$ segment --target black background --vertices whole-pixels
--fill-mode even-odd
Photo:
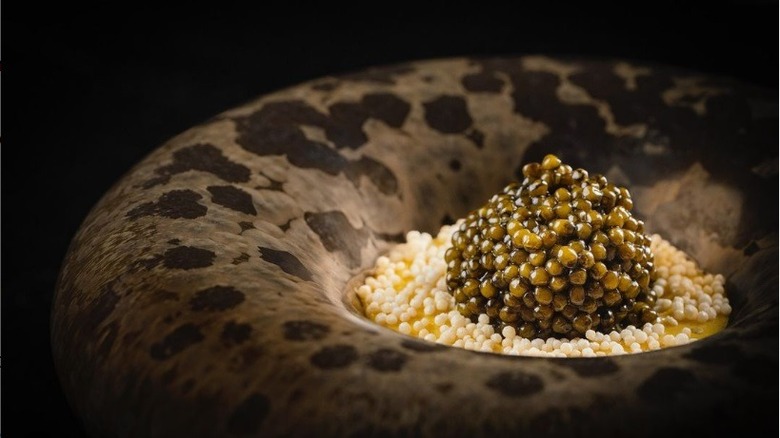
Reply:
[[[41,6],[22,11],[3,9],[3,75],[4,106],[2,164],[2,340],[4,360],[2,426],[7,436],[80,436],[84,434],[58,386],[49,351],[49,313],[56,276],[68,243],[91,207],[124,172],[162,142],[194,124],[266,92],[325,75],[353,71],[364,67],[416,59],[465,55],[512,55],[535,53],[618,57],[674,65],[731,77],[768,88],[776,97],[778,80],[778,9],[773,2],[734,2],[722,6],[666,5],[655,3],[637,6],[630,1],[615,9],[592,10],[557,7],[545,10],[476,9],[476,4],[443,3],[438,15],[423,16],[416,6],[368,3],[365,10],[335,7],[301,18],[302,9],[281,15],[266,11],[217,9],[216,5],[171,12],[134,5],[87,8]]]

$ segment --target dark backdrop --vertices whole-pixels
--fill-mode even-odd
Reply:
[[[776,96],[778,80],[778,10],[771,2],[739,2],[723,6],[661,5],[657,3],[599,11],[558,7],[545,11],[477,10],[475,2],[461,9],[454,3],[446,4],[438,16],[422,16],[417,9],[385,3],[371,4],[374,18],[352,17],[353,9],[331,10],[300,18],[301,10],[282,15],[252,10],[218,11],[214,5],[190,11],[162,11],[137,5],[99,9],[44,6],[34,3],[27,11],[2,10],[4,105],[2,167],[2,341],[4,357],[2,425],[7,436],[80,436],[84,433],[60,390],[49,352],[49,310],[58,269],[69,241],[92,205],[132,165],[165,140],[195,124],[258,95],[324,75],[351,71],[372,65],[432,57],[540,53],[619,57],[670,64],[735,78],[769,88]]]

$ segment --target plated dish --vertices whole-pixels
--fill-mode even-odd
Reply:
[[[372,272],[356,290],[363,314],[376,323],[428,341],[483,352],[550,357],[597,357],[635,353],[684,344],[716,333],[726,325],[731,308],[725,292],[723,275],[705,273],[683,253],[658,235],[646,236],[643,221],[632,214],[633,203],[629,190],[609,182],[602,174],[589,175],[586,169],[574,169],[550,153],[542,161],[523,164],[523,181],[510,183],[488,201],[452,225],[443,226],[434,240],[429,233],[408,232],[406,242],[378,259]]]
[[[507,433],[658,436],[670,430],[698,434],[741,430],[743,420],[777,398],[771,380],[777,371],[777,220],[773,192],[777,178],[777,95],[733,81],[670,68],[612,60],[562,59],[533,56],[516,58],[426,60],[319,79],[258,98],[178,135],[149,155],[111,188],[82,224],[63,263],[52,312],[52,353],[67,396],[91,433],[98,436],[251,436],[298,435],[359,436],[483,436]],[[584,168],[630,190],[637,214],[648,232],[659,234],[689,255],[705,271],[722,274],[731,309],[726,329],[697,342],[640,354],[586,358],[516,357],[443,346],[377,325],[361,313],[355,282],[413,230],[433,234],[477,208],[508,184],[522,178],[523,164],[540,161],[550,153],[576,168]]]

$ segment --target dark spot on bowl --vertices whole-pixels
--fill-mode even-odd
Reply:
[[[284,223],[277,226],[283,231],[284,232],[285,232],[290,228],[291,224],[294,219],[291,218]]]
[[[113,312],[120,299],[119,295],[115,292],[110,284],[105,286],[88,307],[83,317],[83,323],[84,331],[88,333],[94,332]]]
[[[247,262],[249,259],[249,254],[243,253],[240,254],[240,255],[236,257],[232,260],[231,264],[236,265]]]
[[[197,292],[189,301],[191,311],[224,311],[235,307],[242,303],[245,299],[244,293],[231,286],[215,286]]]
[[[465,89],[471,92],[476,92],[499,93],[503,89],[504,83],[500,78],[496,77],[494,73],[490,72],[481,72],[464,76],[461,81]]]
[[[760,248],[755,241],[752,241],[744,248],[743,253],[746,256],[750,256],[756,253]]]
[[[152,345],[150,351],[150,355],[153,359],[160,360],[165,360],[179,353],[189,347],[202,341],[204,337],[199,328],[190,322],[175,329],[159,342]]]
[[[249,180],[250,170],[245,166],[231,161],[224,156],[221,150],[212,144],[200,143],[176,151],[173,155],[173,163],[154,170],[158,177],[148,180],[142,187],[149,188],[159,184],[167,183],[173,175],[192,170],[211,173],[223,180],[229,182],[245,182]]]
[[[221,339],[226,343],[235,345],[240,344],[249,339],[252,332],[252,325],[245,323],[238,323],[234,321],[229,321],[224,326],[221,335]]]
[[[212,265],[217,254],[209,250],[194,247],[184,246],[180,246],[167,250],[164,254],[163,259],[163,263],[166,268],[187,270],[207,267]]]
[[[305,212],[304,217],[307,224],[318,236],[325,249],[331,252],[340,252],[345,255],[350,267],[356,267],[360,264],[361,256],[361,249],[365,244],[369,233],[363,228],[354,228],[342,211],[329,211],[327,212]]]
[[[465,99],[461,96],[447,95],[443,95],[423,104],[425,112],[425,120],[431,128],[442,133],[449,134],[462,133],[472,125],[473,121],[468,111]]]
[[[201,195],[191,190],[174,190],[163,194],[158,198],[157,202],[149,202],[141,204],[129,211],[126,216],[132,220],[147,216],[160,216],[175,219],[193,219],[204,216],[209,209],[196,201],[203,199]]]
[[[228,186],[210,186],[206,188],[212,194],[212,202],[230,209],[243,213],[251,215],[256,215],[257,213],[253,201],[252,196],[248,193],[234,186],[226,185]]]
[[[487,388],[506,396],[514,398],[524,398],[539,392],[543,390],[544,386],[543,381],[537,376],[520,371],[504,371],[493,375],[485,384]]]
[[[380,95],[367,95],[362,102],[339,102],[329,108],[330,114],[323,113],[299,100],[282,101],[269,103],[255,113],[237,120],[238,144],[250,152],[263,156],[270,155],[284,155],[293,166],[305,169],[314,168],[331,175],[345,174],[356,187],[359,183],[361,176],[365,176],[387,195],[397,190],[397,182],[393,173],[381,163],[366,156],[353,160],[348,159],[337,150],[320,141],[309,139],[301,128],[302,124],[323,128],[329,141],[341,148],[357,149],[368,141],[362,125],[370,117],[376,117],[393,126],[402,124],[410,105],[396,97],[387,98]]]
[[[295,276],[305,281],[312,281],[312,273],[301,263],[299,259],[290,253],[282,250],[278,250],[262,246],[257,248],[260,252],[260,256],[263,260],[276,265],[288,274]]]
[[[438,383],[434,385],[434,389],[438,392],[442,394],[446,394],[450,392],[451,392],[455,385],[451,382],[444,382],[442,383]]]
[[[331,329],[327,325],[305,320],[294,320],[292,321],[287,321],[282,325],[284,338],[293,341],[299,341],[320,340],[327,336]]]
[[[362,97],[361,104],[371,118],[375,118],[384,122],[388,125],[395,128],[400,128],[405,121],[410,111],[411,107],[409,103],[398,96],[390,93],[373,93]]]
[[[467,138],[473,142],[478,148],[483,149],[485,136],[481,131],[475,128],[472,128],[465,134]]]
[[[382,372],[395,372],[400,371],[408,360],[408,355],[393,349],[383,348],[368,355],[368,365],[375,370]]]
[[[368,178],[382,193],[388,195],[397,193],[398,189],[398,181],[394,173],[383,164],[372,158],[364,156],[353,162],[345,171],[345,174],[353,183],[357,187],[360,182],[360,178],[364,176]]]
[[[256,229],[253,223],[248,221],[242,221],[238,223],[240,227],[242,233],[245,231],[252,229]]]
[[[613,359],[605,357],[600,357],[598,358],[586,358],[566,359],[554,362],[557,364],[571,369],[580,377],[586,378],[593,377],[597,377],[614,374],[621,369]]]
[[[349,345],[340,344],[338,345],[324,347],[310,357],[310,362],[316,367],[325,370],[343,368],[348,366],[357,360],[358,356],[357,350],[353,347]]]

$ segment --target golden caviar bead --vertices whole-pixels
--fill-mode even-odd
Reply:
[[[634,244],[626,242],[618,246],[618,253],[621,259],[625,260],[629,260],[633,259],[636,253],[635,251]]]
[[[546,305],[552,303],[553,297],[553,292],[549,288],[545,287],[537,287],[534,292],[534,297],[536,301],[540,304]]]
[[[623,231],[621,228],[615,227],[610,229],[608,234],[609,236],[610,242],[611,242],[615,245],[619,245],[623,243],[624,239]]]
[[[544,251],[539,251],[529,254],[529,256],[528,261],[535,267],[543,266],[545,263],[547,259],[546,255]]]
[[[512,296],[520,298],[529,290],[528,285],[519,278],[515,278],[510,281],[509,286],[509,292]]]
[[[562,202],[567,202],[571,199],[571,195],[569,191],[565,188],[563,187],[559,187],[559,188],[555,190],[554,195],[557,201]]]
[[[496,290],[495,286],[489,281],[483,281],[480,285],[479,290],[482,296],[486,298],[491,298],[495,296],[497,291]]]
[[[553,316],[554,311],[551,306],[545,305],[539,305],[534,308],[534,317],[539,320],[543,321],[548,320]]]
[[[543,231],[540,235],[542,242],[543,248],[550,248],[557,243],[558,236],[556,232],[550,229]]]
[[[464,283],[462,287],[463,292],[469,297],[475,297],[479,292],[479,284],[476,280],[472,279],[467,279]]]
[[[542,239],[537,234],[529,233],[524,236],[522,240],[522,244],[524,249],[528,251],[534,251],[540,249],[542,246]]]
[[[620,294],[617,290],[607,290],[604,294],[602,299],[607,306],[612,306],[616,304],[622,300],[622,296]]]
[[[560,236],[570,236],[576,232],[576,228],[574,224],[570,220],[566,219],[557,219],[552,222],[551,226],[552,230],[556,232]]]
[[[504,237],[505,233],[504,229],[499,225],[492,225],[492,226],[488,228],[488,235],[492,240],[497,241],[501,240]]]
[[[545,170],[550,170],[558,168],[561,164],[561,160],[556,156],[552,154],[547,154],[543,159],[541,164],[541,168]]]
[[[564,268],[562,264],[558,260],[554,258],[549,258],[545,264],[545,268],[550,275],[557,276],[562,274]]]
[[[601,280],[603,287],[608,290],[613,290],[617,288],[619,280],[618,274],[614,271],[610,270],[605,273]]]
[[[581,222],[576,225],[576,232],[579,239],[583,239],[583,240],[587,239],[591,236],[592,230],[592,228],[590,224],[582,222]]]
[[[525,251],[521,249],[515,249],[517,250],[513,250],[510,254],[510,259],[513,264],[518,265],[518,266],[527,261],[528,257],[528,253]]]
[[[504,268],[502,273],[504,278],[508,281],[512,281],[511,280],[516,278],[519,274],[519,270],[517,266],[513,264],[509,264]]]
[[[555,292],[562,291],[569,285],[568,281],[565,277],[561,276],[555,276],[550,279],[549,283],[549,287]]]
[[[591,277],[597,280],[602,279],[606,273],[607,272],[607,268],[605,264],[601,262],[596,262],[590,270],[590,273]]]
[[[542,267],[538,267],[533,270],[530,276],[530,281],[532,285],[537,286],[548,285],[549,275]]]
[[[582,285],[586,283],[587,277],[587,273],[585,269],[573,269],[569,274],[569,280],[571,284],[576,285]]]
[[[575,250],[568,246],[564,246],[559,249],[557,255],[558,261],[565,267],[572,268],[576,265],[578,258],[577,254]]]
[[[607,251],[605,246],[601,243],[591,243],[591,252],[593,255],[595,260],[600,261],[605,259],[607,255]]]
[[[511,219],[507,224],[506,229],[506,233],[513,236],[518,231],[523,228],[521,223],[517,220]]]
[[[574,286],[569,291],[569,301],[575,305],[579,305],[583,304],[586,297],[585,290],[580,286]]]
[[[592,252],[587,250],[583,250],[578,256],[578,261],[579,265],[587,269],[591,268],[595,263],[595,258]]]
[[[591,328],[593,321],[589,314],[580,313],[573,319],[572,324],[573,328],[581,334],[583,334]]]
[[[586,294],[590,297],[596,300],[601,299],[604,295],[604,290],[602,286],[598,282],[594,282],[589,285],[587,291],[586,289]]]

